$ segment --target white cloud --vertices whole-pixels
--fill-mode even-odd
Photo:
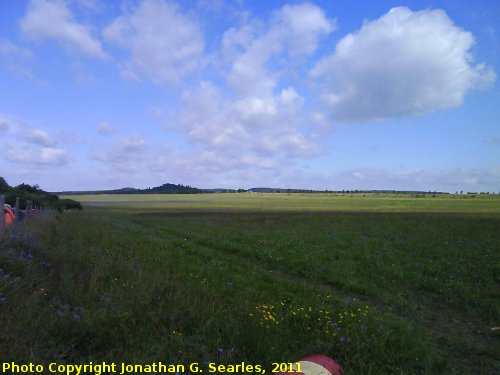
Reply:
[[[101,122],[98,128],[98,134],[103,135],[108,135],[112,134],[116,132],[116,129],[111,125],[106,122]]]
[[[147,143],[143,138],[143,137],[137,134],[134,134],[129,136],[116,138],[109,144],[99,149],[93,156],[94,159],[114,168],[124,172],[140,170],[145,168],[144,163],[147,159],[146,147]]]
[[[0,132],[5,132],[9,130],[10,126],[8,122],[7,121],[0,118]]]
[[[285,84],[281,82],[282,75],[293,65],[293,58],[309,55],[316,51],[320,38],[334,30],[334,22],[328,19],[319,7],[307,3],[296,5],[286,5],[272,14],[266,22],[247,18],[239,28],[233,28],[224,33],[220,54],[213,60],[219,60],[227,85],[224,89],[208,81],[202,81],[197,88],[183,91],[182,110],[179,118],[180,130],[186,133],[188,141],[201,145],[203,150],[198,156],[211,161],[211,168],[217,168],[221,172],[231,168],[235,170],[247,170],[253,168],[276,169],[286,161],[299,157],[309,156],[319,153],[314,138],[307,129],[302,110],[305,101],[290,81]],[[275,59],[290,62],[275,64]]]
[[[55,143],[45,131],[39,130],[30,130],[25,133],[23,137],[26,141],[32,144],[41,146],[50,147],[54,146]]]
[[[86,85],[99,83],[101,79],[94,75],[87,65],[83,63],[78,59],[74,58],[71,64],[71,68],[73,72],[75,81],[79,85]]]
[[[270,62],[271,58],[288,53],[290,64],[294,58],[310,54],[316,51],[320,37],[326,35],[334,30],[335,25],[333,21],[328,19],[321,8],[305,2],[305,4],[287,5],[275,12],[268,24],[255,20],[246,22],[239,28],[232,28],[224,33],[222,41],[223,56],[232,63],[227,78],[230,85],[237,93],[244,95],[265,94],[269,95],[277,83],[280,77],[279,70],[273,72]]]
[[[30,169],[46,166],[58,166],[67,164],[69,160],[68,156],[65,150],[55,146],[58,142],[45,131],[37,129],[32,130],[26,129],[28,126],[21,121],[0,117],[0,131],[4,123],[4,130],[10,132],[9,141],[5,146],[5,152],[2,154],[4,159],[11,162],[22,164],[24,168]]]
[[[31,0],[26,14],[20,22],[21,30],[25,36],[33,40],[54,39],[60,42],[64,45],[88,55],[102,59],[108,58],[106,54],[102,49],[101,43],[91,35],[91,31],[90,27],[76,21],[72,13],[68,8],[66,2],[55,0]]]
[[[67,135],[68,131],[61,130],[52,138],[46,131],[38,129],[30,129],[30,125],[24,120],[10,116],[0,115],[0,132],[6,133],[6,140],[4,150],[1,157],[5,162],[3,163],[11,162],[19,164],[15,169],[17,172],[25,170],[28,176],[34,176],[34,171],[45,167],[66,165],[70,159],[65,149],[56,146],[61,143],[69,141]]]
[[[30,59],[34,56],[29,50],[17,46],[8,40],[3,37],[0,41],[0,55],[9,57],[12,56],[12,59]]]
[[[325,82],[325,99],[332,111],[333,119],[337,121],[362,121],[377,120],[395,116],[428,114],[436,111],[455,107],[461,104],[466,94],[470,89],[490,83],[496,78],[493,70],[480,64],[474,66],[470,50],[474,42],[473,34],[454,25],[443,10],[429,10],[414,12],[404,7],[394,8],[377,20],[366,22],[360,30],[344,37],[337,45],[333,53],[319,62],[311,73],[312,77]]]
[[[75,3],[82,8],[89,11],[95,11],[99,10],[103,3],[98,0],[74,0]]]
[[[430,169],[398,170],[394,171],[382,169],[365,168],[345,171],[337,173],[331,180],[334,181],[334,189],[380,189],[403,190],[436,191],[454,192],[458,190],[469,191],[498,191],[498,181],[500,181],[500,168],[495,167],[493,168],[477,168],[473,169],[461,168],[436,170]]]
[[[301,132],[300,110],[303,100],[292,87],[285,89],[276,97],[269,97],[249,96],[237,99],[224,95],[216,86],[209,82],[202,82],[196,90],[186,91],[183,95],[183,111],[180,116],[180,122],[189,140],[203,145],[208,152],[213,152],[229,161],[234,161],[241,167],[250,167],[269,168],[277,166],[280,161],[299,156],[309,156],[315,154],[318,150],[311,137]]]
[[[280,33],[284,34],[283,37],[287,44],[292,55],[309,54],[315,52],[320,36],[330,33],[335,29],[335,22],[328,19],[322,9],[310,3],[304,3],[295,5],[286,5],[278,12],[276,17],[281,28]]]
[[[138,135],[134,135],[127,138],[124,138],[120,140],[119,147],[120,150],[126,153],[134,154],[140,152],[144,150],[146,145],[146,141],[140,136]]]
[[[85,142],[84,138],[76,131],[72,129],[65,129],[58,131],[55,137],[57,143],[60,144],[76,144],[74,145],[84,144]]]
[[[68,157],[66,153],[63,149],[52,147],[16,147],[8,146],[4,155],[6,159],[12,162],[23,164],[31,167],[40,166],[58,166],[66,164],[68,161]]]
[[[143,0],[137,8],[132,13],[119,17],[104,30],[104,36],[107,41],[129,50],[131,54],[131,59],[122,65],[122,76],[139,80],[141,76],[145,76],[155,83],[160,84],[176,84],[186,75],[196,70],[202,63],[204,46],[203,35],[197,23],[190,17],[182,13],[175,4],[157,0]]]
[[[32,74],[28,66],[33,61],[33,55],[31,51],[27,49],[19,47],[8,40],[4,38],[0,38],[0,67],[3,66],[9,71],[15,74],[26,77],[32,78]]]

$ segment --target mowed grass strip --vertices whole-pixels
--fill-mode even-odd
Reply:
[[[243,361],[262,364],[269,370],[271,362],[296,360],[313,352],[323,353],[340,360],[347,374],[414,373],[494,373],[498,371],[498,327],[499,215],[475,214],[327,212],[295,211],[275,212],[235,209],[150,209],[136,206],[128,209],[94,208],[32,223],[25,233],[2,240],[0,262],[2,271],[0,321],[2,328],[0,351],[4,360],[22,360],[78,362],[103,360],[147,363],[159,360],[172,363],[213,362],[233,364]]]

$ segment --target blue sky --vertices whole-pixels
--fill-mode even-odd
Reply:
[[[0,3],[0,135],[3,147],[0,159],[0,174],[13,186],[25,181],[51,191],[155,186],[168,182],[203,187],[247,188],[260,186],[321,189],[386,189],[500,192],[499,30],[500,8],[497,1],[221,1],[122,0],[113,2],[92,0],[5,0]]]

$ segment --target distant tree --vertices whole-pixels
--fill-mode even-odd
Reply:
[[[28,184],[23,183],[13,188],[16,190],[20,192],[31,193],[39,193],[43,192],[40,188],[38,184],[36,184],[32,186]]]
[[[10,187],[6,181],[3,177],[0,177],[0,192],[5,192],[9,190],[10,188]]]
[[[82,210],[82,207],[80,203],[70,199],[60,199],[55,205],[59,212],[60,211],[71,209],[75,209]]]
[[[81,205],[79,203],[72,200],[66,200],[61,204],[59,201],[59,197],[55,194],[44,191],[36,184],[32,186],[28,184],[23,183],[15,187],[11,187],[6,183],[4,179],[0,177],[0,192],[5,195],[5,202],[13,206],[19,198],[19,208],[22,210],[26,209],[28,201],[31,201],[34,206],[41,207],[55,207],[61,210],[63,209],[76,208],[81,209]]]

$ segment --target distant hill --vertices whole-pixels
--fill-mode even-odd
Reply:
[[[372,193],[381,194],[381,193],[386,194],[450,194],[445,192],[429,191],[414,191],[392,190],[319,190],[301,189],[279,188],[259,187],[251,188],[247,190],[248,192],[261,193],[327,193],[346,194],[344,193],[353,194],[368,194]]]
[[[262,187],[255,187],[257,188],[252,188],[248,189],[249,192],[262,193],[304,193],[321,192],[319,191],[314,190],[296,189],[276,188]]]
[[[218,188],[204,189],[200,189],[180,184],[165,183],[165,184],[155,187],[143,189],[139,189],[130,187],[126,187],[118,189],[106,190],[74,191],[67,191],[55,192],[55,194],[64,195],[83,195],[106,194],[186,194],[209,193],[235,193],[248,192],[271,193],[278,193],[276,192],[285,193],[289,192],[300,193],[307,193],[318,192],[318,191],[298,189],[270,188],[265,187],[253,188],[247,190],[243,189]]]
[[[195,193],[199,193],[203,192],[199,189],[188,186],[181,185],[181,184],[176,185],[174,184],[166,183],[162,185],[157,187],[155,187],[141,190],[141,193],[146,193],[165,194],[169,194],[176,193],[174,194],[185,193],[191,194]]]
[[[176,184],[166,183],[162,185],[153,188],[139,189],[130,187],[126,187],[118,189],[110,190],[77,191],[66,191],[58,192],[55,194],[64,195],[81,195],[104,194],[191,194],[202,193],[203,191],[197,188],[187,186],[180,184]]]
[[[256,187],[248,189],[231,189],[223,188],[201,189],[192,187],[188,185],[166,183],[160,186],[150,188],[140,189],[130,187],[126,187],[118,189],[108,190],[78,191],[68,191],[56,192],[53,194],[64,195],[82,195],[105,194],[187,194],[210,193],[243,193],[247,192],[252,193],[315,193],[355,194],[368,194],[372,193],[379,194],[415,194],[419,195],[432,194],[449,194],[445,192],[429,191],[412,191],[390,190],[317,190],[305,189],[283,188],[260,187]]]

